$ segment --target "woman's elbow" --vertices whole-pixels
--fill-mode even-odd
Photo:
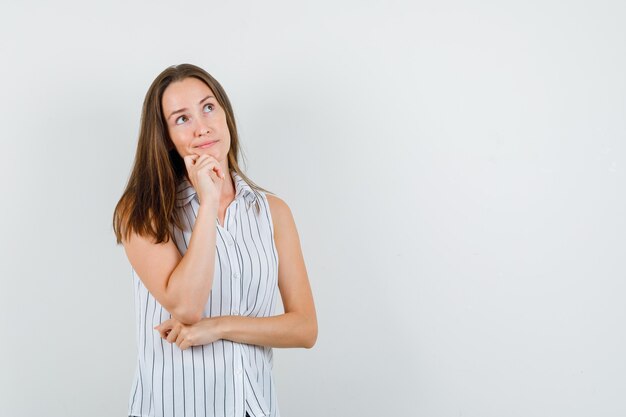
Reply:
[[[179,306],[173,309],[171,313],[173,317],[183,324],[188,325],[192,325],[200,321],[203,317],[203,309],[195,309],[188,306]]]
[[[313,322],[309,327],[306,332],[303,339],[303,344],[302,346],[307,349],[311,349],[315,344],[317,339],[318,334],[318,330],[317,323]]]

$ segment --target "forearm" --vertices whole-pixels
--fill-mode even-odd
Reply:
[[[281,348],[298,347],[311,348],[315,343],[317,336],[317,323],[315,318],[309,318],[299,313],[291,312],[275,316],[267,317],[223,316],[218,318],[221,338],[235,342]]]
[[[203,310],[209,296],[212,286],[214,271],[216,236],[215,218],[217,210],[213,207],[201,205],[193,228],[190,241],[185,254],[178,265],[172,273],[167,284],[167,291],[175,301],[176,311],[170,312],[181,321],[190,324],[201,319]]]

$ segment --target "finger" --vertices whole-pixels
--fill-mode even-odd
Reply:
[[[196,169],[201,170],[207,169],[209,174],[214,181],[218,179],[218,178],[224,180],[225,176],[224,172],[219,164],[216,160],[212,159],[205,159],[201,160],[198,160],[195,165]],[[214,176],[211,174],[215,174]]]
[[[173,328],[169,333],[167,336],[166,340],[171,343],[173,343],[177,340],[179,331],[179,329],[175,328]]]
[[[208,158],[202,160],[202,161],[198,160],[198,165],[202,167],[207,167],[212,170],[216,173],[217,177],[223,179],[225,178],[225,174],[220,164],[219,165],[219,161],[210,155],[206,155]]]
[[[178,335],[175,343],[180,347],[186,339],[185,338],[182,331],[178,334]]]
[[[183,350],[184,350],[190,347],[191,346],[189,342],[185,339],[179,346],[180,349]]]
[[[209,155],[200,155],[196,161],[195,165],[198,169],[202,168],[215,166],[219,166],[219,162],[213,157]]]
[[[196,164],[204,163],[206,161],[211,161],[217,164],[218,162],[212,155],[206,154],[200,154],[202,155],[198,155],[198,157],[196,161]]]
[[[211,169],[208,173],[209,176],[214,183],[216,183],[218,181],[219,177],[215,170]]]
[[[154,327],[154,329],[158,331],[161,337],[166,338],[172,326],[172,322],[170,318],[164,322]]]
[[[188,168],[194,165],[198,158],[198,155],[196,154],[190,154],[183,157],[186,167]]]
[[[162,329],[167,328],[171,328],[173,324],[173,320],[171,318],[162,322],[158,325],[154,327],[155,329],[158,328]]]
[[[225,179],[225,174],[221,168],[221,166],[217,165],[219,166],[214,167],[214,171],[221,180]]]

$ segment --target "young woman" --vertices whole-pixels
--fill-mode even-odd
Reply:
[[[167,68],[154,81],[147,92],[143,106],[140,132],[134,165],[128,184],[114,211],[113,224],[118,244],[122,243],[133,270],[137,327],[138,361],[129,403],[129,416],[217,416],[240,417],[279,416],[275,386],[272,374],[272,347],[313,347],[317,337],[316,312],[295,224],[290,210],[284,201],[260,188],[247,178],[238,165],[239,143],[232,107],[221,85],[200,67],[184,64]],[[284,314],[274,315],[278,288],[284,307]]]

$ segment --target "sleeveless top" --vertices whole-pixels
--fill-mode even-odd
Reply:
[[[131,389],[128,412],[132,416],[177,417],[245,417],[247,412],[251,417],[280,417],[272,372],[273,354],[271,347],[239,343],[221,339],[206,345],[194,346],[182,351],[176,345],[163,339],[153,327],[172,317],[147,290],[133,269],[138,356],[135,375]],[[235,200],[226,209],[223,228],[217,220],[215,268],[212,289],[204,310],[204,317],[239,315],[254,317],[265,317],[274,315],[277,293],[278,257],[274,241],[273,225],[266,195],[251,188],[236,172],[231,171],[236,190]],[[184,230],[172,227],[174,241],[181,254],[185,254],[199,207],[198,197],[190,182],[184,179],[177,187],[176,206],[182,215]]]

